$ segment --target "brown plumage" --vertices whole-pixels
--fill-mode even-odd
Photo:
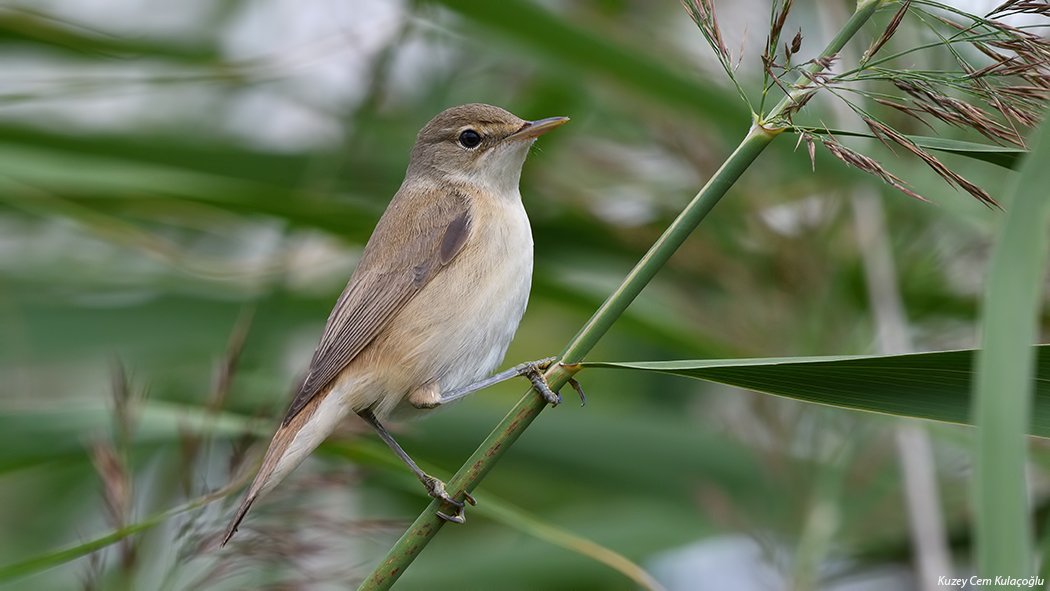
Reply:
[[[444,492],[443,484],[421,472],[378,423],[390,415],[414,415],[443,402],[442,394],[471,384],[490,374],[500,363],[526,307],[532,272],[532,236],[518,190],[521,166],[535,137],[567,121],[561,117],[529,123],[495,106],[473,104],[445,110],[420,131],[404,181],[376,227],[349,282],[330,315],[307,374],[272,441],[258,473],[226,531],[222,544],[228,541],[256,499],[267,492],[308,456],[351,411],[365,417],[420,477],[432,495],[461,506]]]

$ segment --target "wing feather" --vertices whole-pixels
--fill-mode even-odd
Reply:
[[[397,313],[446,265],[462,250],[470,233],[471,219],[467,195],[448,187],[440,187],[425,191],[401,189],[381,219],[367,245],[358,266],[330,315],[306,376],[295,397],[284,420],[286,425],[351,362],[382,330]]]

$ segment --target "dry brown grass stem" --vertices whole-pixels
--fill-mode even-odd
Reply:
[[[888,171],[876,160],[846,147],[830,136],[817,138],[803,131],[808,143],[818,139],[831,154],[846,164],[867,173],[875,175],[891,186],[912,197],[924,201],[929,201],[914,191],[903,181]]]
[[[878,53],[881,48],[893,37],[899,27],[911,5],[911,0],[906,0],[888,24],[880,37],[874,41],[864,55],[861,61],[866,61]]]
[[[936,158],[894,129],[870,118],[864,117],[863,120],[875,136],[892,151],[892,146],[887,142],[891,142],[905,149],[918,157],[940,176],[945,179],[948,183],[964,190],[986,205],[1000,207],[998,203],[985,191],[951,170]]]

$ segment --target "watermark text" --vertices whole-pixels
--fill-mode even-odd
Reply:
[[[962,589],[966,588],[1011,586],[1021,588],[1032,588],[1037,586],[1042,589],[1045,585],[1045,579],[1034,576],[1025,578],[1021,578],[1005,576],[997,576],[993,578],[983,578],[975,575],[968,578],[956,578],[945,576],[939,576],[937,585],[942,586],[954,587]]]

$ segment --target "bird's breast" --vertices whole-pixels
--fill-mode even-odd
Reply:
[[[443,391],[466,385],[486,376],[499,366],[526,309],[531,285],[533,266],[533,241],[529,221],[519,199],[487,204],[476,209],[471,238],[466,249],[446,268],[446,283],[462,285],[463,289],[462,299],[445,307],[455,319],[456,327],[451,330],[457,337],[454,357],[441,381]]]
[[[529,220],[519,199],[480,200],[471,211],[471,231],[464,248],[409,302],[391,326],[390,336],[406,346],[397,354],[403,361],[398,379],[403,383],[391,386],[403,390],[406,395],[416,388],[436,381],[443,392],[467,385],[486,377],[500,365],[527,306],[533,267],[533,242]]]

